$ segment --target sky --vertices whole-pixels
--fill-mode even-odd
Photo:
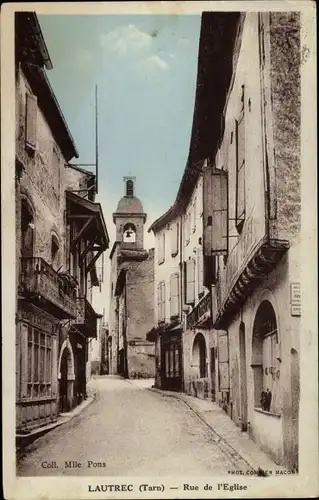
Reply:
[[[124,194],[123,176],[132,175],[136,177],[136,194],[141,200],[148,216],[146,228],[169,208],[175,199],[188,156],[194,106],[200,26],[200,15],[37,15],[53,65],[47,74],[81,157],[73,163],[95,163],[95,85],[98,84],[99,164],[99,194],[96,201],[101,202],[112,246],[115,235],[115,227],[112,220],[112,214],[116,209],[117,203]],[[145,234],[145,248],[153,246],[152,234]]]

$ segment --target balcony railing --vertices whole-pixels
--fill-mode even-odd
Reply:
[[[77,305],[77,313],[76,318],[74,322],[74,326],[82,333],[87,337],[96,338],[97,336],[97,318],[98,316],[89,302],[85,297],[80,297],[76,299]]]
[[[212,316],[212,302],[211,291],[204,296],[187,316],[187,328],[190,329],[196,326],[203,325],[211,320]]]
[[[38,257],[34,258],[21,258],[21,268],[19,284],[19,293],[29,300],[59,319],[70,318],[75,318],[77,313],[76,304],[76,284],[72,282],[66,277],[59,275],[43,258]]]

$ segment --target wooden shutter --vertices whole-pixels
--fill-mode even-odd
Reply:
[[[171,254],[174,258],[178,253],[179,245],[179,223],[177,222],[173,224],[171,230]]]
[[[170,283],[170,316],[171,318],[178,317],[179,315],[179,275],[175,273],[171,276]]]
[[[197,251],[197,269],[198,289],[198,295],[201,295],[204,291],[204,278],[203,259],[203,251],[201,246]]]
[[[228,333],[224,331],[220,331],[218,335],[218,355],[219,377],[219,391],[229,391],[229,364],[228,341]]]
[[[245,127],[244,112],[242,111],[241,115],[238,121],[236,121],[236,225],[242,227],[245,217]]]
[[[210,235],[211,247],[211,256],[222,255],[227,255],[228,249],[228,181],[227,172],[213,168],[211,176],[212,216],[212,227]]]
[[[29,94],[26,94],[26,134],[25,138],[27,146],[31,147],[32,149],[36,149],[36,139],[37,117],[37,98]]]
[[[212,172],[210,167],[206,166],[203,173],[203,248],[205,256],[211,256],[212,242]]]
[[[195,263],[194,259],[189,259],[186,263],[186,301],[185,299],[186,304],[193,304],[195,301]]]
[[[166,319],[166,302],[165,287],[165,283],[163,280],[162,285],[162,296],[161,294],[162,300],[161,299],[162,306],[162,321],[165,321]]]

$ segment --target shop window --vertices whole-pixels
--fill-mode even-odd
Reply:
[[[30,398],[35,399],[43,397],[49,397],[51,394],[52,372],[52,339],[51,335],[29,325],[28,328],[28,340],[27,363],[27,397]]]
[[[158,315],[158,323],[166,322],[165,321],[166,317],[165,312],[165,282],[163,281],[158,284],[157,291],[157,301],[158,309],[157,307]]]
[[[200,333],[196,335],[194,340],[192,352],[192,367],[194,371],[194,375],[200,378],[205,378],[207,375],[206,359],[207,355],[206,346],[206,342],[204,336]]]
[[[123,231],[123,242],[130,243],[135,243],[136,241],[136,228],[134,224],[130,223],[129,223],[125,225]]]
[[[252,365],[254,376],[254,389],[255,407],[271,413],[280,414],[281,409],[280,390],[280,365],[281,357],[276,318],[274,309],[270,302],[265,299],[260,305],[257,311],[254,323],[253,332],[252,355]]]

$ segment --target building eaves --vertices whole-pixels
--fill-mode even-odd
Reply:
[[[224,129],[224,108],[233,70],[233,54],[235,41],[241,16],[241,12],[203,12],[202,17],[198,56],[197,79],[192,129],[188,158],[174,204],[167,212],[153,223],[148,231],[158,230],[179,214],[184,212],[201,173],[204,162],[215,157]]]

